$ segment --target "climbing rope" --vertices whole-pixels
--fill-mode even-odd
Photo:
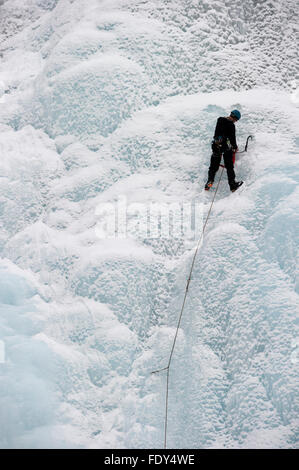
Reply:
[[[168,365],[161,369],[152,372],[152,374],[161,372],[167,370],[166,392],[165,409],[165,415],[164,438],[164,448],[166,448],[167,442],[167,435],[168,413],[168,407],[169,385],[169,375],[170,367],[180,326],[183,313],[190,283],[195,261],[205,230],[215,199],[219,186],[222,176],[224,168],[222,168],[219,180],[207,215],[194,253],[188,278],[185,290],[185,292],[181,309],[172,346],[169,358]]]
[[[190,283],[193,270],[198,251],[206,228],[215,199],[219,186],[222,176],[224,167],[221,164],[222,168],[219,180],[207,215],[194,253],[188,278],[186,286],[182,306],[180,312],[175,334],[167,366],[161,369],[152,372],[152,374],[158,373],[166,370],[167,372],[166,388],[165,411],[164,439],[164,447],[166,450],[167,442],[167,435],[168,413],[168,408],[169,386],[169,377],[170,367],[180,326],[183,313]],[[245,148],[244,150],[237,153],[242,153],[247,152],[248,144],[249,139],[253,139],[251,135],[247,137]]]

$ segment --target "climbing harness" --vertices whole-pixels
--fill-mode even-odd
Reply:
[[[156,370],[151,373],[154,374],[167,370],[166,387],[165,410],[164,438],[164,447],[166,450],[167,442],[167,436],[168,414],[168,408],[169,386],[169,377],[170,367],[180,326],[183,313],[191,279],[192,274],[196,258],[210,215],[216,196],[223,173],[225,167],[221,165],[222,167],[220,177],[207,215],[194,253],[188,278],[186,286],[182,305],[179,316],[175,334],[169,358],[167,366],[161,369]],[[249,138],[253,137],[248,135],[244,151],[237,153],[242,153],[247,152]]]

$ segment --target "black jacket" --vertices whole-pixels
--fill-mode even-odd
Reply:
[[[219,117],[217,121],[217,122],[214,135],[214,140],[218,140],[222,137],[222,145],[227,148],[227,141],[228,139],[230,143],[232,148],[234,149],[238,148],[237,147],[235,132],[235,127],[234,122],[225,117]]]

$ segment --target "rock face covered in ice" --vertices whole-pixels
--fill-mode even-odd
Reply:
[[[298,307],[297,253],[298,173],[298,97],[296,77],[296,1],[211,2],[202,0],[167,1],[111,0],[8,0],[0,3],[1,60],[0,67],[1,229],[0,300],[0,410],[0,447],[42,447],[155,448],[163,446],[166,374],[150,374],[167,364],[196,241],[181,237],[160,237],[138,231],[134,210],[147,210],[152,203],[181,204],[199,200],[206,215],[212,195],[202,193],[209,162],[210,142],[217,117],[237,107],[243,115],[236,129],[241,150],[248,134],[255,135],[248,152],[237,157],[236,176],[246,182],[242,191],[231,195],[224,175],[195,265],[170,372],[168,446],[175,448],[200,448],[297,447],[299,335],[296,322]],[[115,207],[123,201],[131,205],[130,224],[132,237],[101,238],[97,229],[102,207]]]

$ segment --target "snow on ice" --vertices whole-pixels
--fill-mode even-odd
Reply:
[[[150,374],[167,364],[196,241],[186,237],[158,237],[138,230],[138,212],[131,214],[132,237],[99,239],[96,232],[100,206],[116,204],[119,197],[149,207],[151,203],[178,204],[198,202],[206,215],[212,194],[202,194],[210,158],[210,143],[217,117],[237,107],[243,115],[237,126],[237,142],[242,150],[248,134],[255,135],[248,152],[237,156],[236,176],[246,182],[242,191],[231,194],[224,175],[196,262],[177,342],[170,376],[168,446],[174,448],[294,448],[298,446],[298,279],[296,275],[298,242],[298,131],[299,123],[296,74],[296,1],[231,2],[185,1],[93,0],[8,0],[0,2],[0,186],[1,253],[0,270],[0,448],[68,447],[77,448],[158,448],[163,446],[165,395],[165,374]]]

